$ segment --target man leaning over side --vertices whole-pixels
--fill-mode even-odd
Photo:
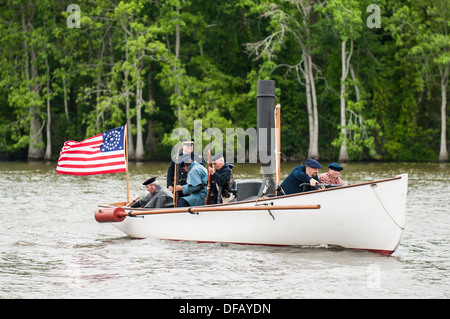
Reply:
[[[295,167],[281,185],[281,192],[278,192],[278,196],[299,193],[314,190],[314,188],[319,182],[317,175],[320,168],[322,168],[321,164],[315,159],[307,159],[304,165],[299,165]]]

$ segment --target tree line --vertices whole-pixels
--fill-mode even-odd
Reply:
[[[167,159],[173,144],[169,134],[178,126],[193,130],[194,121],[201,119],[204,126],[220,128],[224,133],[230,127],[256,128],[256,80],[271,79],[276,81],[276,101],[281,104],[281,150],[283,160],[297,160],[309,157],[343,161],[372,160],[395,161],[447,161],[447,97],[450,56],[450,6],[446,0],[359,0],[235,0],[219,1],[185,0],[7,0],[0,3],[0,158],[55,161],[65,140],[80,140],[126,123],[129,129],[128,142],[130,160]]]

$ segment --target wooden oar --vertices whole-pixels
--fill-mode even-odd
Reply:
[[[228,211],[243,211],[266,210],[286,210],[309,209],[320,209],[320,205],[280,205],[278,206],[255,206],[221,207],[210,207],[202,206],[190,207],[186,207],[174,209],[159,209],[144,211],[133,211],[125,214],[128,216],[135,216],[153,214],[180,213],[184,213],[187,212],[192,213],[205,212]]]
[[[345,185],[335,184],[326,184],[318,183],[314,186],[311,186],[310,183],[303,183],[298,185],[301,187],[308,186],[314,187],[312,188],[322,187],[322,186],[326,188],[328,188],[341,187]]]
[[[263,205],[259,206],[238,206],[234,207],[230,206],[213,207],[201,206],[192,207],[174,208],[158,209],[143,211],[132,210],[130,208],[114,207],[100,208],[95,213],[95,219],[99,222],[119,222],[124,220],[127,216],[131,217],[135,216],[155,214],[184,213],[214,212],[225,211],[245,211],[268,210],[283,210],[316,209],[320,209],[320,205]],[[126,210],[131,210],[127,213]]]

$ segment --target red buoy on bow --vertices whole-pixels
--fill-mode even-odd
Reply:
[[[119,207],[113,207],[109,208],[101,208],[95,211],[94,216],[97,222],[101,223],[116,222],[121,222],[125,219],[127,214],[123,208]]]

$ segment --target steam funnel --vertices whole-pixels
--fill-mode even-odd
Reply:
[[[275,196],[274,163],[275,165],[275,154],[274,150],[275,140],[275,121],[274,117],[275,101],[275,81],[271,80],[259,80],[257,83],[257,120],[258,142],[258,155],[262,168],[264,176],[263,183],[259,192],[258,197],[267,196]]]

